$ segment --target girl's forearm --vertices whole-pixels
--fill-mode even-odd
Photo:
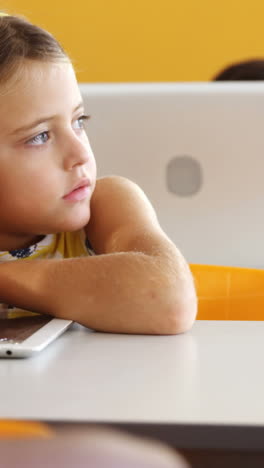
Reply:
[[[181,332],[188,328],[194,320],[196,312],[196,299],[191,275],[186,265],[186,271],[179,271],[176,278],[160,258],[147,255],[141,253],[126,252],[83,258],[40,260],[22,260],[0,264],[0,302],[12,304],[18,307],[52,315],[61,318],[74,320],[90,328],[100,331],[123,333],[172,334]]]

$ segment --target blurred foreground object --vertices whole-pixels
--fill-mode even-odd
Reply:
[[[28,436],[25,437],[26,440],[0,440],[1,466],[8,468],[40,468],[44,467],[55,468],[86,468],[90,467],[95,468],[188,468],[189,465],[172,449],[156,440],[140,439],[134,436],[128,435],[121,432],[107,429],[89,429],[85,432],[67,430],[67,426],[62,432],[54,435],[54,437],[48,440],[28,440]],[[26,427],[28,423],[23,423]],[[31,437],[35,439],[35,434]]]

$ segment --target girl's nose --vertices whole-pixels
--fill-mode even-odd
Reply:
[[[81,138],[73,132],[68,138],[65,143],[64,162],[64,168],[68,171],[72,169],[76,166],[79,166],[85,164],[89,161],[90,157],[92,154],[92,150],[89,143],[87,136]]]
[[[72,170],[75,166],[82,165],[86,164],[89,160],[92,151],[88,141],[88,139],[84,140],[84,141],[79,138],[75,135],[68,141],[68,145],[66,148],[66,152],[64,160],[64,166],[67,171]]]

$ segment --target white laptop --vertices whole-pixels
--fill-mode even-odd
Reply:
[[[15,308],[5,314],[1,313],[0,316],[0,358],[16,358],[29,357],[41,351],[65,331],[73,323],[69,320],[56,319],[50,316],[37,314]]]
[[[87,128],[88,134],[97,162],[99,175],[119,174],[134,180],[142,187],[154,206],[163,229],[181,250],[189,262],[194,263],[264,268],[264,82],[213,83],[159,84],[80,84],[87,113],[92,116]]]

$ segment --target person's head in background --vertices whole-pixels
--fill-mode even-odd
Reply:
[[[244,61],[232,63],[216,74],[212,80],[213,81],[251,81],[264,80],[264,59],[258,59],[249,59]]]
[[[11,250],[28,246],[32,244],[45,234],[77,230],[83,228],[90,220],[90,200],[95,186],[96,168],[94,159],[84,127],[85,117],[81,95],[70,58],[51,34],[21,17],[0,15],[0,250]],[[90,183],[86,198],[77,203],[70,203],[65,197],[79,181],[85,179]]]

